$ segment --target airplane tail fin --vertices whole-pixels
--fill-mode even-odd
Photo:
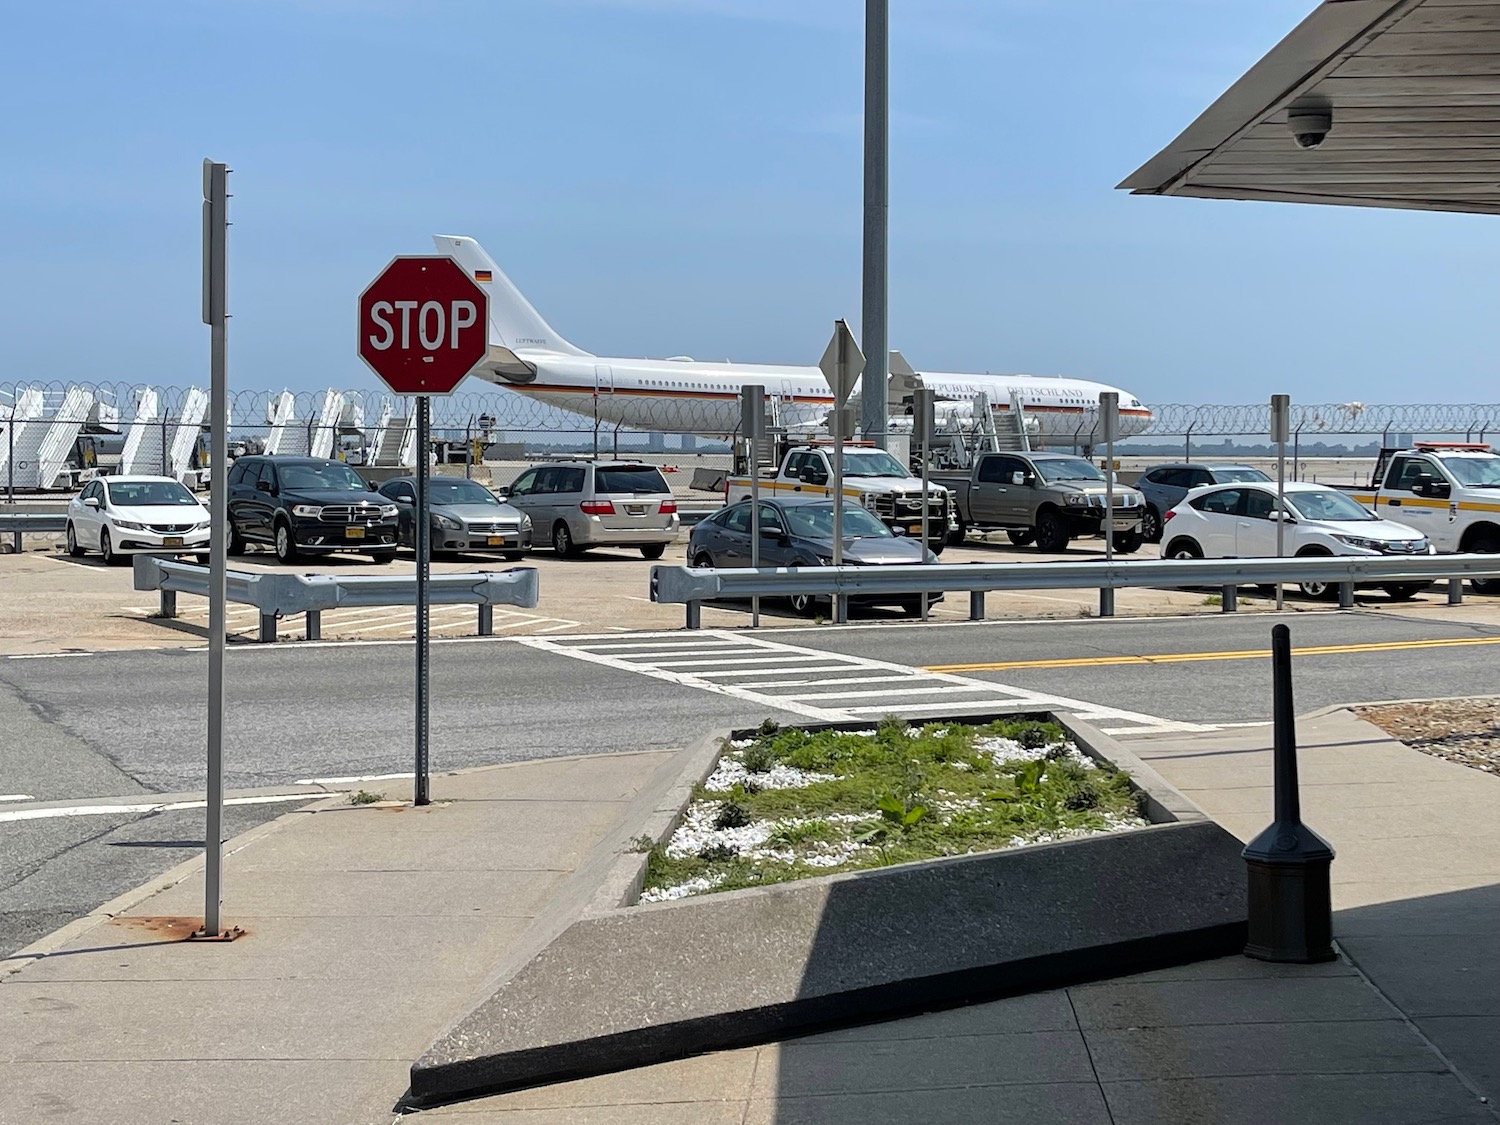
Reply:
[[[439,252],[450,256],[486,291],[489,301],[489,343],[512,353],[517,349],[544,350],[566,355],[586,356],[591,354],[566,341],[549,325],[479,244],[475,239],[464,236],[436,235],[432,239]]]

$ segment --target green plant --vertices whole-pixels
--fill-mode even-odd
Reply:
[[[832,825],[821,819],[789,823],[780,823],[772,831],[767,843],[781,847],[793,847],[810,842],[831,840],[836,835]]]
[[[629,850],[635,853],[649,853],[656,844],[656,842],[650,835],[642,834],[634,838],[631,842]]]
[[[1224,603],[1221,595],[1206,595],[1201,604],[1205,606],[1220,606]]]
[[[768,717],[762,721],[757,729],[757,733],[762,737],[766,737],[775,734],[780,728],[780,724],[775,720]]]
[[[721,803],[714,817],[713,826],[717,829],[727,829],[743,827],[750,823],[751,818],[749,809],[739,800],[732,798]]]
[[[738,850],[732,846],[721,842],[717,842],[705,846],[698,853],[699,858],[708,862],[721,862],[733,859],[739,855]]]
[[[1025,749],[1038,749],[1053,741],[1053,736],[1048,724],[1032,721],[1026,721],[1019,726],[1012,737]]]
[[[361,789],[350,795],[348,799],[350,804],[355,805],[364,805],[376,803],[384,800],[384,793],[371,793]]]
[[[769,772],[776,764],[776,758],[775,753],[771,745],[763,741],[757,741],[743,751],[741,758],[742,763],[747,771],[752,774]]]
[[[815,615],[813,620],[815,625],[823,626],[826,622],[826,618],[820,613]]]

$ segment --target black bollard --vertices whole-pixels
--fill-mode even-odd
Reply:
[[[1303,963],[1331,960],[1336,956],[1332,947],[1330,868],[1335,853],[1329,844],[1301,821],[1291,676],[1290,632],[1286,624],[1277,624],[1272,630],[1275,820],[1242,851],[1248,867],[1248,939],[1244,954],[1260,960]]]

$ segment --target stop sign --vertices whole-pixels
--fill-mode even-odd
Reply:
[[[359,296],[359,355],[393,392],[405,395],[445,395],[451,393],[466,374],[484,358],[488,344],[487,295],[452,258],[444,256],[398,256]]]

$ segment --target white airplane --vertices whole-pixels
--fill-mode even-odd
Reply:
[[[789,428],[806,429],[821,422],[833,406],[832,392],[818,367],[697,361],[683,355],[658,360],[598,356],[575,346],[555,332],[474,238],[437,234],[433,240],[439,252],[453,258],[489,295],[489,347],[487,357],[470,374],[565,410],[643,431],[733,434],[740,422],[739,392],[744,385],[759,384],[779,402],[780,421]],[[1013,393],[1018,395],[1033,445],[1093,446],[1100,392],[1115,390],[1119,395],[1119,437],[1140,433],[1151,423],[1151,413],[1133,394],[1101,383],[1057,377],[914,372],[892,352],[893,382],[903,383],[906,400],[916,382],[935,390],[939,416],[962,413],[977,395],[986,393],[996,414],[1010,411]],[[889,395],[900,414],[902,393]]]

